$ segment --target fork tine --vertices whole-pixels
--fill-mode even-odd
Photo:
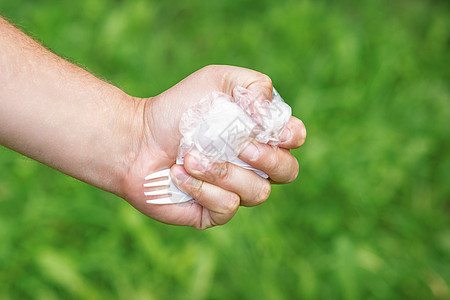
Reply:
[[[174,203],[170,198],[166,197],[164,198],[157,199],[151,200],[146,200],[146,203],[153,204],[170,204]]]
[[[155,196],[164,195],[168,194],[168,190],[166,189],[162,189],[164,190],[160,190],[148,192],[144,192],[144,195],[149,196]]]
[[[173,204],[187,202],[187,200],[183,198],[175,199],[166,197],[158,199],[150,200],[145,201],[150,204]]]
[[[170,175],[170,169],[165,169],[151,174],[145,177],[145,180],[153,179],[161,177],[169,177]]]
[[[184,196],[184,197],[175,198],[173,197],[168,197],[156,199],[149,200],[145,201],[149,204],[171,204],[187,202],[187,201],[192,200],[192,199],[193,198]]]
[[[153,173],[144,178],[147,180],[155,179],[151,182],[147,182],[142,185],[145,187],[160,187],[164,189],[154,191],[144,192],[144,196],[157,196],[153,199],[146,200],[146,203],[151,204],[172,204],[186,202],[192,200],[192,197],[181,191],[172,181],[170,174],[170,169],[166,169]],[[163,179],[162,177],[167,177]],[[156,179],[160,178],[162,179]]]
[[[170,185],[170,181],[169,179],[165,179],[165,180],[156,181],[154,182],[146,183],[142,186],[147,187],[153,187],[162,186],[166,186]]]

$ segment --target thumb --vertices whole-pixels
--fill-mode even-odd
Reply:
[[[222,79],[222,91],[232,96],[233,96],[233,89],[238,86],[241,86],[249,90],[252,95],[254,99],[264,99],[271,100],[273,88],[272,81],[269,76],[259,72],[252,70],[244,68],[229,66],[219,66],[223,68]]]

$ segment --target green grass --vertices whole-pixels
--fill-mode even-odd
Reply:
[[[449,141],[450,117],[449,4],[444,1],[204,1],[46,1],[0,0],[0,13],[62,56],[82,65],[136,96],[153,96],[167,89],[192,72],[207,64],[230,64],[256,69],[271,76],[277,89],[307,126],[308,138],[305,146],[294,152],[301,164],[301,177],[290,185],[275,187],[268,202],[257,208],[242,208],[228,225],[203,232],[160,224],[143,216],[121,199],[86,185],[3,148],[0,153],[0,299],[441,299],[450,299],[450,172]]]

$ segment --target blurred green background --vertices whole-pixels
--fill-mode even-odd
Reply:
[[[301,175],[293,184],[274,187],[269,201],[256,208],[241,208],[230,224],[202,232],[193,229],[163,225],[143,216],[121,199],[77,181],[4,148],[0,149],[0,299],[450,299],[450,159],[449,155],[450,101],[450,34],[450,11],[448,1],[148,1],[141,0],[113,1],[106,0],[47,1],[0,0],[0,13],[60,55],[82,65],[135,96],[153,96],[167,89],[192,72],[208,64],[229,64],[255,69],[269,75],[280,93],[308,128],[307,144],[294,152],[301,164]]]

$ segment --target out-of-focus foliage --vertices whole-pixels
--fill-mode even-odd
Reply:
[[[150,1],[139,0],[113,1],[102,0],[51,1],[0,0],[0,13],[60,55],[82,65],[136,96],[156,95],[206,64],[230,64],[256,69],[271,76],[277,89],[307,126],[308,138],[305,146],[294,152],[301,164],[301,176],[291,185],[275,187],[268,202],[257,208],[242,208],[228,225],[201,232],[188,228],[167,226],[146,218],[121,199],[86,185],[3,148],[0,154],[0,299],[433,299],[449,299],[450,257],[450,160],[449,156],[450,102],[449,4],[445,1]]]

